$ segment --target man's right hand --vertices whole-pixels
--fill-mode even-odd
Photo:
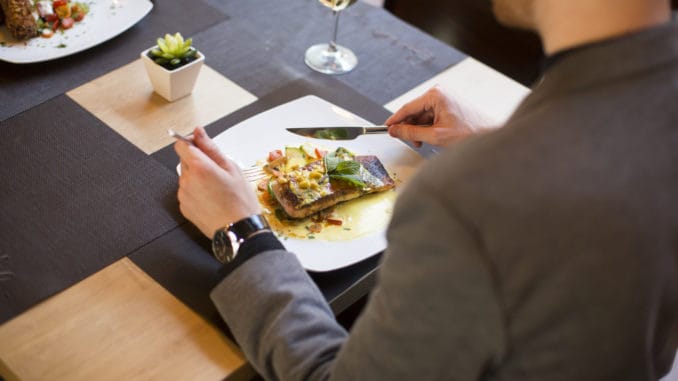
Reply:
[[[180,210],[183,215],[197,226],[206,237],[212,238],[216,230],[229,224],[240,220],[251,215],[261,213],[260,205],[252,188],[245,179],[238,165],[221,153],[216,145],[209,137],[203,128],[199,127],[194,130],[193,139],[194,146],[181,141],[176,142],[174,147],[182,163],[177,196],[180,204]]]
[[[394,137],[413,142],[416,146],[421,146],[422,142],[441,147],[448,146],[471,135],[481,126],[477,126],[479,118],[468,111],[463,110],[458,104],[446,96],[438,87],[434,87],[421,96],[406,104],[385,121],[385,125],[389,126],[389,134]]]

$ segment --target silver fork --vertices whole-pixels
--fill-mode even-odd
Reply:
[[[261,180],[267,177],[268,175],[261,166],[254,166],[242,169],[241,170],[245,178],[249,182],[256,182]]]

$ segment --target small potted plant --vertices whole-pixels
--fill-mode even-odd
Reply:
[[[166,34],[164,38],[158,38],[157,45],[148,49],[141,53],[147,73],[155,91],[170,102],[183,97],[191,93],[204,61],[204,56],[193,47],[191,38],[184,40],[179,32],[174,35]]]

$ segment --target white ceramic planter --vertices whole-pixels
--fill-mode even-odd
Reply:
[[[197,54],[198,58],[188,64],[171,71],[157,64],[147,55],[149,51],[156,47],[152,47],[140,53],[149,78],[156,93],[157,93],[167,100],[171,102],[187,95],[191,93],[196,81],[205,58],[203,54],[199,52]]]

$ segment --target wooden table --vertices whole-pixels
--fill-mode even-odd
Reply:
[[[253,373],[239,349],[219,331],[169,293],[128,259],[122,259],[74,286],[32,308],[19,317],[0,326],[0,371],[7,380],[54,380],[189,379],[218,380],[229,374],[235,380],[248,379]]]

